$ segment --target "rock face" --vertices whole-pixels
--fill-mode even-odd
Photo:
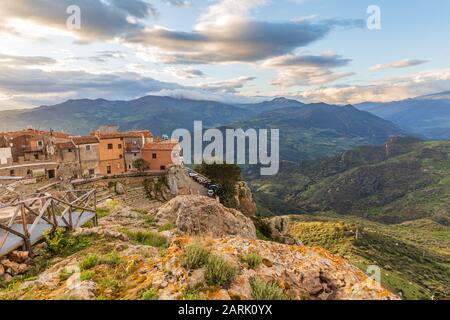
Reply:
[[[242,212],[245,215],[249,217],[255,217],[257,212],[257,209],[256,204],[254,201],[252,193],[246,182],[242,181],[236,184],[235,201],[236,201],[238,210]]]
[[[283,243],[292,245],[295,244],[301,245],[300,241],[293,237],[289,233],[289,228],[290,218],[287,216],[278,216],[273,218],[267,219],[265,221],[270,231],[270,235],[272,239],[275,239]]]
[[[184,168],[179,166],[173,166],[168,169],[167,175],[167,185],[170,189],[170,193],[174,196],[183,195],[187,195],[191,194],[191,185],[193,184],[193,180],[189,176]]]
[[[204,196],[178,196],[164,205],[157,211],[156,215],[158,219],[170,222],[174,222],[179,230],[185,234],[194,235],[209,235],[213,237],[219,237],[231,235],[238,235],[245,238],[256,239],[256,230],[254,225],[250,218],[246,217],[239,211],[225,207],[215,200]]]
[[[341,258],[319,248],[309,248],[302,246],[292,246],[264,241],[245,239],[238,237],[226,237],[219,239],[204,239],[205,246],[214,254],[222,256],[230,263],[237,267],[238,272],[229,287],[213,289],[206,287],[204,293],[207,298],[213,300],[231,299],[246,300],[253,299],[251,283],[253,279],[258,278],[265,282],[277,285],[288,299],[301,300],[398,300],[399,298],[366,276],[363,272],[352,266]],[[166,287],[158,286],[160,297],[179,297],[181,292],[187,287],[192,288],[193,286],[202,292],[203,268],[191,271],[182,267],[181,260],[184,254],[184,248],[192,242],[198,243],[199,239],[184,237],[173,240],[167,256],[157,263],[152,275],[153,279],[159,279],[158,283],[166,281],[171,284]],[[264,261],[254,269],[250,269],[241,259],[242,255],[249,253],[258,254]],[[171,270],[170,275],[166,274],[166,270]]]

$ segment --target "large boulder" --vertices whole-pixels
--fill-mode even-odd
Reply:
[[[249,217],[255,217],[257,213],[257,209],[255,201],[254,201],[252,192],[245,181],[241,181],[236,184],[235,197],[235,202],[236,200],[238,210],[242,212],[245,215]]]
[[[256,230],[252,220],[236,210],[227,208],[214,199],[203,196],[178,196],[161,207],[156,214],[157,218],[163,221],[172,222],[176,224],[177,229],[186,234],[193,235],[208,235],[214,237],[220,237],[230,235],[237,235],[245,238],[256,239]]]

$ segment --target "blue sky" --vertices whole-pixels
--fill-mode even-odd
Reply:
[[[450,2],[446,0],[425,1],[387,0],[121,0],[23,0],[2,2],[0,24],[0,110],[31,107],[61,102],[67,99],[83,98],[131,99],[148,94],[167,95],[197,99],[211,99],[229,102],[261,100],[279,96],[286,96],[309,102],[320,101],[343,104],[370,101],[389,101],[409,98],[450,89],[450,46],[448,41],[450,29]],[[381,30],[369,30],[366,25],[367,9],[371,5],[379,6],[381,13]],[[74,4],[80,8],[81,29],[68,29],[66,7]]]

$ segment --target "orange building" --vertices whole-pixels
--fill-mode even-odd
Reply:
[[[179,143],[174,141],[168,141],[160,140],[145,144],[141,152],[142,158],[144,160],[148,163],[150,170],[157,171],[164,171],[168,169],[171,165],[182,165],[181,151],[181,147]]]
[[[99,139],[99,162],[100,174],[104,176],[112,175],[116,175],[125,173],[124,145],[123,138],[114,134],[98,134],[97,136]]]

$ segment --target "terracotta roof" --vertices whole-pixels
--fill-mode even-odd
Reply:
[[[52,131],[45,131],[34,129],[23,129],[25,130],[21,130],[10,132],[3,133],[1,134],[12,138],[13,138],[24,135],[36,135],[47,136],[51,136],[59,138],[64,138],[69,139],[70,135],[64,133]]]
[[[93,135],[97,136],[101,139],[125,138],[139,138],[143,136],[146,138],[152,138],[153,136],[151,132],[147,130],[148,131],[138,131],[120,132],[108,133],[94,132]]]
[[[73,141],[76,145],[93,144],[99,143],[99,141],[97,137],[93,136],[85,136],[81,137],[76,137],[72,139]]]
[[[74,143],[72,142],[63,142],[61,143],[57,143],[56,146],[57,148],[62,149],[70,149],[75,147]]]
[[[174,149],[175,147],[179,146],[179,143],[177,142],[164,141],[160,142],[155,142],[149,143],[144,145],[143,150],[156,151],[170,151]]]

